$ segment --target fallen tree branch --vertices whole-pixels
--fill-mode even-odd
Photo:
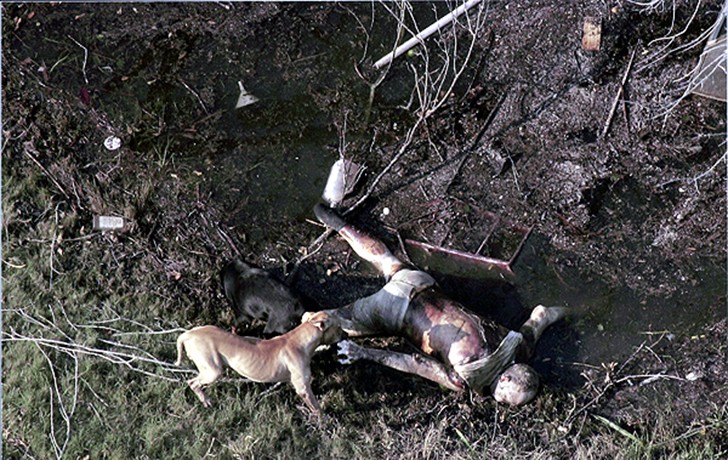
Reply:
[[[194,372],[191,370],[180,369],[172,363],[159,360],[155,358],[149,358],[128,353],[91,347],[79,344],[75,342],[67,342],[39,337],[24,336],[13,330],[8,334],[4,334],[3,341],[10,342],[29,342],[41,346],[54,349],[65,353],[72,354],[77,353],[101,358],[114,364],[124,365],[131,370],[149,376],[172,382],[180,382],[184,380],[180,378],[173,378],[134,366],[133,363],[139,362],[141,363],[152,364],[159,367],[165,372],[176,374],[182,373],[187,374]]]

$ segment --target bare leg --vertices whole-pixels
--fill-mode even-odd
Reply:
[[[361,258],[371,263],[388,278],[405,266],[405,264],[395,257],[383,242],[357,229],[353,226],[347,223],[332,210],[318,203],[314,209],[315,214],[320,221],[338,232]]]
[[[205,407],[210,407],[211,403],[208,397],[203,393],[203,387],[214,383],[222,374],[222,370],[208,367],[201,370],[198,376],[188,381],[188,384],[195,394]]]
[[[529,318],[523,325],[520,330],[524,338],[523,346],[519,352],[519,361],[524,361],[529,360],[534,350],[535,345],[545,330],[552,324],[561,319],[566,315],[567,309],[562,307],[546,307],[539,305],[533,309]]]
[[[339,344],[339,354],[345,356],[339,360],[345,365],[361,359],[369,360],[406,373],[418,375],[454,391],[462,391],[465,387],[465,383],[454,372],[449,370],[440,362],[426,356],[416,354],[412,355],[385,350],[375,349],[362,347],[350,341],[343,341]]]

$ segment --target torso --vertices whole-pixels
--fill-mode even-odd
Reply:
[[[419,293],[411,300],[404,322],[405,335],[426,353],[435,357],[450,365],[462,364],[489,355],[497,346],[507,331],[503,328],[482,320],[474,314],[467,311],[464,306],[453,300],[449,299],[436,287],[431,287]]]

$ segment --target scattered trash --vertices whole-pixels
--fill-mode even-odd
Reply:
[[[687,93],[692,93],[715,100],[726,102],[726,34],[721,35],[724,29],[725,17],[725,13],[728,8],[728,2],[725,3],[724,9],[717,23],[713,26],[713,30],[707,42],[689,86]]]
[[[260,100],[255,96],[245,90],[242,81],[238,81],[239,88],[240,90],[240,94],[235,108],[238,109],[255,103]]]
[[[333,164],[322,196],[323,200],[333,208],[337,207],[343,200],[345,196],[352,192],[360,178],[366,168],[356,163],[343,159],[339,159]]]
[[[688,373],[685,377],[686,380],[691,381],[695,381],[703,377],[703,376],[702,372],[697,372],[693,371]]]
[[[599,51],[601,46],[601,31],[602,29],[601,18],[589,17],[585,17],[584,20],[583,27],[582,46],[584,50],[591,51]]]
[[[125,222],[122,217],[108,216],[93,216],[93,229],[102,231],[115,230],[123,230]]]
[[[118,137],[113,135],[108,137],[104,140],[104,145],[107,150],[113,151],[118,149],[121,147],[122,143],[121,139]]]

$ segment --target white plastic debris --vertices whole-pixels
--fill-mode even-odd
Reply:
[[[120,230],[124,228],[124,220],[122,217],[108,216],[93,216],[93,226],[94,230],[108,231],[109,230]]]
[[[685,377],[685,379],[692,382],[697,380],[703,377],[703,376],[702,372],[690,371]]]
[[[339,159],[333,164],[322,196],[323,200],[332,207],[337,207],[343,200],[345,196],[352,192],[356,184],[366,168],[358,164],[344,159]]]
[[[105,148],[111,151],[117,150],[121,147],[122,143],[121,139],[118,137],[113,135],[108,137],[104,140],[104,144]]]
[[[237,109],[253,104],[259,100],[258,98],[245,90],[242,81],[238,81],[239,88],[240,90],[240,94],[235,108]]]

